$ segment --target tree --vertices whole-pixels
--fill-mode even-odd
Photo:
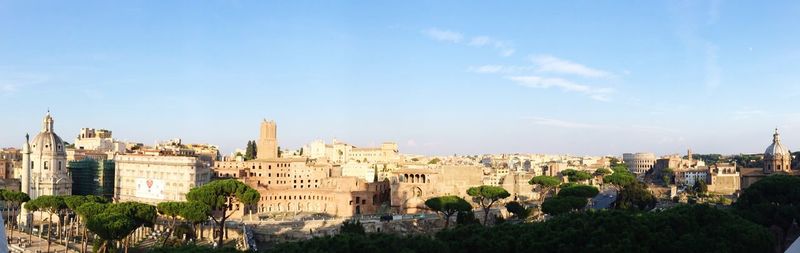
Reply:
[[[87,228],[103,240],[97,252],[103,253],[111,251],[108,249],[114,245],[114,241],[118,241],[123,239],[138,227],[135,218],[122,213],[106,211],[92,216],[87,221]]]
[[[624,187],[633,183],[637,181],[636,176],[626,170],[615,170],[613,174],[610,175],[603,178],[604,183],[610,183],[618,187]]]
[[[45,196],[40,196],[35,199],[28,202],[28,205],[35,206],[39,210],[48,213],[49,217],[48,219],[47,240],[47,252],[49,252],[52,243],[51,236],[53,232],[52,221],[53,215],[59,215],[67,207],[62,196],[57,196],[43,195]],[[59,218],[59,228],[61,222]]]
[[[202,186],[191,189],[187,195],[187,200],[199,202],[207,205],[213,210],[212,215],[208,215],[216,223],[218,231],[218,245],[223,246],[223,234],[225,230],[225,221],[229,218],[231,214],[227,214],[228,210],[238,210],[240,206],[236,202],[246,205],[253,205],[257,203],[260,198],[260,194],[254,189],[234,179],[225,179],[211,182]]]
[[[73,213],[78,214],[78,210],[81,205],[91,202],[96,203],[106,203],[107,201],[105,198],[97,196],[91,195],[86,196],[78,195],[72,195],[68,196],[63,197],[65,203],[67,207],[67,210]],[[82,239],[85,245],[87,239],[85,225],[86,220],[80,214],[77,216],[81,218],[79,223],[83,224],[84,227],[82,235]],[[69,247],[69,243],[67,240],[67,247]],[[71,228],[69,232],[74,232]]]
[[[562,188],[558,194],[559,197],[564,197],[569,196],[587,198],[592,198],[599,194],[599,190],[595,187],[586,185],[577,185],[563,188]]]
[[[366,233],[364,228],[360,222],[361,221],[355,220],[347,220],[349,221],[344,221],[341,227],[340,232],[342,234],[361,235],[365,235]]]
[[[20,206],[24,203],[30,201],[29,195],[23,192],[15,191],[4,191],[2,194],[4,199],[10,206],[12,210],[9,214],[9,217],[7,221],[12,227],[10,235],[13,238],[14,229],[12,228],[17,224],[17,219],[12,218],[11,214],[15,214],[18,215]]]
[[[608,175],[612,173],[612,171],[607,168],[597,168],[599,169],[595,170],[595,175],[604,176]]]
[[[644,184],[637,182],[625,186],[621,189],[613,206],[617,209],[637,210],[646,211],[655,208],[657,201],[656,197],[650,192]]]
[[[575,182],[584,181],[592,178],[591,174],[588,173],[584,171],[579,171],[572,169],[567,169],[560,172],[563,176],[567,176],[569,181],[571,182]]]
[[[696,180],[696,181],[693,187],[694,192],[698,194],[700,196],[705,196],[708,190],[708,188],[705,182],[701,180]]]
[[[181,206],[179,213],[179,216],[191,224],[194,232],[196,234],[197,228],[197,224],[206,221],[211,214],[211,208],[207,205],[200,202],[191,201],[189,202],[184,202]],[[201,232],[201,238],[202,236],[202,230]]]
[[[784,249],[788,246],[786,243],[787,239],[790,235],[789,231],[796,220],[800,220],[800,177],[775,174],[762,179],[754,183],[744,190],[741,195],[733,206],[737,213],[744,218],[759,224],[765,227],[774,227],[782,231],[782,236],[776,235],[780,246]]]
[[[559,186],[562,182],[560,180],[554,177],[550,176],[546,176],[537,176],[532,178],[529,182],[529,184],[534,185],[538,185],[541,193],[539,199],[540,202],[544,200],[545,196],[552,190]]]
[[[179,202],[169,201],[167,202],[162,202],[157,204],[157,209],[159,214],[166,217],[170,218],[169,231],[166,235],[162,244],[162,247],[165,246],[170,237],[171,237],[175,227],[176,220],[180,213],[183,207],[182,204],[185,202]]]
[[[477,203],[479,203],[482,208],[484,212],[484,226],[487,224],[489,211],[492,205],[496,202],[502,199],[509,197],[510,195],[506,190],[501,187],[485,185],[476,187],[472,187],[467,190],[467,194],[473,197]]]
[[[427,163],[430,164],[436,164],[440,163],[441,160],[438,158],[434,158],[432,159]]]
[[[559,196],[557,197],[549,198],[542,203],[542,212],[551,215],[558,215],[581,209],[585,207],[588,202],[587,198],[571,196]]]
[[[673,182],[672,181],[671,179],[674,174],[674,169],[670,168],[665,168],[661,171],[662,179],[664,182],[664,184],[668,186],[669,185]]]
[[[434,197],[429,199],[425,201],[425,205],[432,210],[440,213],[444,216],[445,220],[445,229],[449,228],[449,223],[451,216],[459,212],[469,211],[473,208],[467,201],[460,197],[456,196],[442,196],[440,197]]]
[[[531,214],[533,209],[529,208],[526,208],[519,203],[520,202],[513,201],[512,202],[508,202],[505,206],[508,212],[512,213],[516,217],[519,219],[524,221]]]
[[[82,204],[75,209],[73,211],[79,215],[81,219],[84,226],[82,234],[83,241],[82,246],[82,252],[86,252],[87,248],[88,236],[87,237],[88,231],[88,220],[93,216],[100,213],[104,212],[108,205],[103,203],[93,202],[88,202]]]
[[[251,160],[256,158],[257,156],[257,149],[256,142],[253,140],[249,141],[248,141],[245,152],[244,159],[247,160]]]

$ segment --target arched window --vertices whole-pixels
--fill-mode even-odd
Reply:
[[[44,163],[44,168],[42,169],[47,170],[48,170],[49,166],[48,168],[48,163],[46,160]]]

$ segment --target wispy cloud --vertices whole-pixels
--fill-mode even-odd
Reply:
[[[480,66],[473,66],[468,68],[468,71],[476,73],[485,74],[512,74],[516,73],[527,72],[535,70],[535,67],[531,66],[521,66],[499,65],[484,65]]]
[[[610,97],[608,95],[613,92],[613,89],[607,88],[597,88],[586,85],[579,84],[565,79],[557,78],[552,78],[536,76],[511,76],[507,78],[523,86],[534,88],[550,88],[554,87],[569,92],[576,92],[585,94],[594,100],[603,101],[610,101]]]
[[[9,73],[5,73],[0,79],[0,94],[6,95],[14,93],[24,87],[40,84],[46,82],[50,77],[43,75],[29,74]]]
[[[474,36],[466,42],[466,45],[477,47],[488,47],[497,50],[501,56],[507,57],[513,55],[515,52],[512,42],[501,40],[487,36]],[[454,31],[435,28],[429,28],[422,31],[423,34],[434,40],[444,42],[458,44],[462,42],[466,36],[461,33]]]
[[[539,56],[532,57],[532,61],[538,65],[538,72],[576,75],[584,77],[597,78],[604,78],[613,76],[611,73],[604,71],[588,67],[584,65],[566,60],[547,55]]]
[[[423,31],[422,32],[431,38],[435,40],[440,41],[454,43],[459,43],[463,40],[463,35],[457,32],[446,30],[442,30],[435,28],[430,28]]]
[[[480,47],[484,47],[486,46],[491,47],[499,51],[499,55],[506,57],[513,55],[515,51],[513,47],[510,42],[498,40],[487,36],[476,36],[471,39],[469,43],[470,46]]]
[[[601,125],[595,124],[589,124],[574,122],[567,121],[556,119],[551,118],[535,117],[529,117],[524,119],[530,120],[533,124],[545,126],[549,126],[562,128],[583,129],[607,128],[608,126]]]
[[[755,117],[763,116],[767,113],[761,110],[747,109],[743,109],[745,110],[740,110],[732,112],[732,118],[736,120],[744,120],[751,119]]]

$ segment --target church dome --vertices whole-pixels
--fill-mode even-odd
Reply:
[[[65,148],[63,140],[53,131],[53,124],[54,122],[49,112],[48,112],[43,120],[43,124],[42,131],[37,135],[33,139],[30,144],[31,150],[34,154],[50,155],[55,156],[66,156]]]
[[[790,153],[788,149],[782,144],[780,140],[780,136],[777,129],[775,131],[773,142],[770,146],[768,146],[764,154],[765,157],[790,157]]]

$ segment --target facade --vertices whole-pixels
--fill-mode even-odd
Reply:
[[[276,122],[264,120],[261,124],[261,134],[257,146],[257,159],[248,161],[221,161],[214,164],[213,172],[214,178],[232,178],[240,180],[260,193],[261,198],[255,206],[240,207],[233,212],[234,217],[257,216],[312,214],[326,214],[331,216],[346,217],[377,212],[383,203],[388,202],[389,194],[389,181],[367,182],[368,171],[361,165],[347,166],[346,176],[342,167],[306,157],[297,157],[283,158],[277,156]]]
[[[129,201],[136,201],[151,204],[155,204],[166,201],[186,201],[186,195],[190,189],[209,183],[211,174],[209,164],[196,157],[187,156],[130,154],[117,156],[114,161],[115,165],[114,201],[120,202]]]
[[[257,149],[257,159],[273,159],[278,158],[277,130],[276,122],[272,121],[263,120],[260,126],[260,137],[258,140],[256,145]]]
[[[740,174],[736,169],[736,164],[720,163],[714,165],[709,169],[708,185],[708,191],[726,195],[730,195],[738,192],[741,187]]]
[[[66,155],[66,148],[63,141],[54,131],[54,121],[48,112],[43,120],[41,132],[30,141],[26,141],[22,152],[23,160],[22,164],[23,170],[21,182],[23,191],[27,193],[33,199],[39,196],[46,195],[71,195],[71,191],[72,181],[68,174]]]
[[[96,160],[89,158],[85,158],[79,161],[70,161],[67,166],[72,176],[73,183],[72,191],[72,195],[92,195],[101,196],[111,200],[114,196],[115,164],[113,160]]]
[[[484,174],[484,166],[465,166],[443,165],[434,167],[410,167],[402,168],[396,171],[390,181],[391,185],[391,207],[395,212],[409,214],[421,213],[429,211],[424,203],[428,198],[447,195],[452,195],[461,197],[469,201],[471,197],[467,196],[466,192],[468,188],[481,185],[483,184]]]
[[[785,174],[797,176],[800,176],[798,171],[791,169],[791,163],[792,157],[789,149],[782,144],[777,128],[773,136],[773,141],[767,148],[764,153],[764,164],[763,168],[741,168],[741,189],[745,189],[754,183],[763,178],[773,174]]]
[[[303,147],[303,156],[311,159],[322,160],[326,160],[331,163],[336,164],[343,164],[356,161],[366,163],[387,163],[398,162],[402,159],[399,154],[398,145],[393,142],[383,142],[380,147],[358,147],[342,142],[335,140],[330,144],[326,144],[324,141],[318,140],[310,143]]]
[[[628,153],[623,154],[623,159],[624,163],[628,166],[630,172],[638,175],[642,175],[646,173],[654,167],[656,160],[656,156],[652,153],[636,153],[634,154]]]
[[[74,142],[74,149],[79,150],[91,150],[103,152],[122,153],[126,152],[126,147],[124,143],[115,141],[112,137],[112,132],[104,129],[81,128],[80,132]]]

